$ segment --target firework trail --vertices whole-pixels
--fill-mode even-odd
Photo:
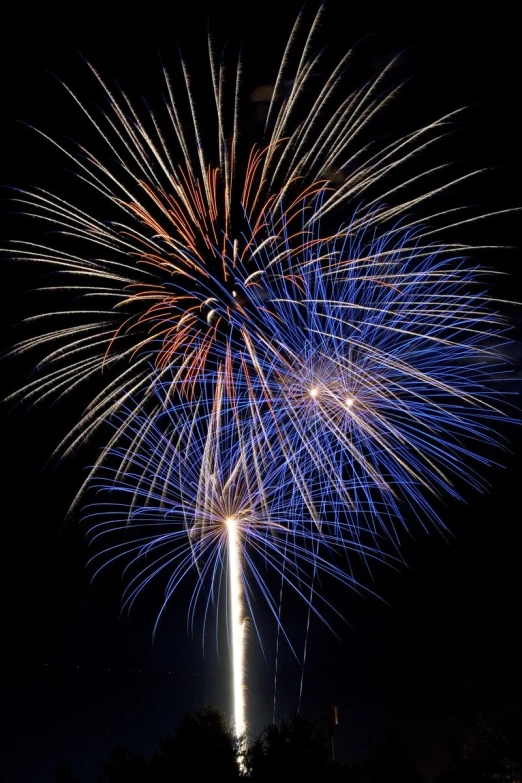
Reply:
[[[350,556],[363,557],[368,562],[385,559],[373,534],[363,530],[354,535],[358,520],[347,515],[345,523],[333,525],[326,514],[320,524],[301,515],[293,502],[293,477],[284,461],[275,464],[256,421],[237,421],[237,412],[226,408],[227,397],[222,377],[218,373],[212,398],[202,398],[197,416],[165,412],[154,419],[135,417],[133,422],[140,439],[139,452],[123,438],[90,480],[93,501],[83,508],[89,541],[95,552],[91,559],[96,573],[111,564],[120,563],[127,580],[122,607],[129,609],[151,580],[164,579],[164,601],[154,627],[181,581],[198,575],[188,610],[189,625],[193,630],[195,616],[219,615],[219,607],[225,605],[232,658],[234,715],[236,735],[243,735],[246,727],[244,697],[244,660],[248,619],[252,624],[263,648],[262,634],[256,621],[258,596],[263,597],[278,627],[291,644],[280,621],[279,583],[296,592],[316,615],[326,622],[325,613],[336,610],[318,593],[319,607],[309,597],[311,574],[317,573],[355,589],[363,589],[351,574]],[[319,504],[321,487],[310,488],[315,501]],[[366,533],[368,544],[361,543]]]
[[[124,597],[129,605],[154,575],[167,575],[166,600],[194,564],[201,574],[190,612],[207,583],[210,602],[222,582],[222,566],[229,574],[231,645],[240,672],[246,607],[251,611],[251,585],[260,589],[277,619],[280,610],[255,561],[261,558],[312,604],[303,568],[325,572],[351,585],[354,578],[327,553],[359,554],[364,560],[396,554],[402,529],[414,518],[444,527],[437,510],[438,497],[460,497],[464,483],[481,489],[480,467],[488,463],[482,448],[498,441],[491,425],[504,415],[493,381],[504,371],[500,353],[508,338],[498,307],[486,294],[481,271],[465,260],[468,244],[444,244],[444,231],[471,222],[455,209],[426,209],[444,191],[472,174],[434,185],[442,166],[411,171],[412,160],[446,133],[452,113],[393,141],[367,142],[380,112],[398,91],[386,85],[392,62],[378,77],[351,93],[343,91],[350,52],[317,83],[320,58],[312,49],[321,10],[299,44],[302,18],[294,26],[268,103],[264,130],[253,145],[242,134],[241,59],[230,75],[209,44],[210,75],[215,107],[215,140],[208,142],[187,66],[182,60],[182,90],[175,89],[166,71],[163,114],[139,112],[123,92],[113,93],[93,68],[107,104],[106,112],[92,112],[66,87],[94,131],[102,152],[58,145],[89,192],[104,199],[107,211],[103,218],[43,189],[17,194],[24,210],[59,231],[54,247],[17,242],[10,255],[48,267],[55,273],[46,289],[64,300],[64,307],[32,318],[39,332],[15,346],[12,353],[37,352],[36,376],[13,396],[36,404],[98,382],[96,394],[56,451],[65,456],[108,421],[113,432],[85,483],[112,489],[108,508],[95,507],[91,534],[97,542],[108,540],[103,562],[130,556],[129,572],[137,568]],[[245,727],[239,673],[235,689],[237,731]],[[137,533],[120,545],[112,540],[122,527]]]

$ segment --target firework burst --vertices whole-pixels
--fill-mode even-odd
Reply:
[[[153,577],[166,576],[165,602],[195,565],[199,577],[190,608],[191,617],[204,592],[205,617],[228,572],[228,606],[235,671],[236,732],[243,732],[242,669],[245,615],[253,616],[252,590],[260,590],[277,619],[281,611],[260,566],[268,566],[312,605],[308,578],[319,571],[355,587],[345,555],[372,559],[394,554],[410,517],[443,526],[433,498],[460,495],[463,483],[482,488],[478,467],[489,462],[481,450],[497,442],[491,423],[502,417],[502,401],[493,382],[503,370],[500,350],[506,342],[505,323],[484,289],[481,271],[465,260],[467,243],[444,244],[444,230],[464,225],[456,209],[424,209],[443,191],[472,174],[433,186],[440,166],[409,173],[413,158],[446,133],[451,114],[393,141],[366,144],[380,111],[397,93],[386,85],[391,64],[375,79],[352,92],[343,91],[350,53],[317,82],[320,58],[312,48],[321,10],[297,49],[302,20],[296,22],[267,102],[266,123],[253,143],[242,135],[241,60],[229,75],[208,41],[216,139],[209,145],[186,63],[181,63],[183,88],[178,93],[166,72],[163,114],[139,112],[123,92],[114,93],[92,68],[106,102],[106,112],[91,112],[68,87],[69,94],[93,128],[102,152],[58,145],[87,189],[108,207],[103,218],[43,189],[17,194],[26,211],[59,230],[55,246],[16,243],[11,255],[55,271],[47,290],[67,303],[64,307],[33,318],[43,330],[15,346],[13,353],[38,352],[37,377],[12,396],[35,402],[62,396],[85,384],[99,383],[88,407],[57,448],[66,455],[107,421],[113,433],[86,480],[109,499],[88,507],[91,540],[101,545],[102,564],[125,558],[129,580],[124,599],[129,606]],[[128,532],[123,543],[114,539],[123,528]]]
[[[292,33],[270,101],[266,126],[258,143],[242,145],[240,105],[241,63],[225,81],[225,66],[209,49],[217,135],[215,152],[205,152],[187,66],[182,62],[186,101],[176,99],[166,71],[165,121],[161,123],[152,112],[142,118],[124,94],[114,95],[94,70],[109,107],[100,117],[93,114],[68,90],[93,127],[112,166],[86,148],[60,148],[74,166],[82,183],[107,201],[107,217],[97,217],[44,190],[18,194],[28,213],[49,223],[65,236],[62,248],[17,243],[14,256],[48,266],[57,273],[48,290],[65,296],[62,309],[38,316],[40,333],[20,343],[14,352],[39,351],[36,379],[17,393],[32,403],[63,395],[82,384],[99,380],[99,392],[58,449],[67,454],[131,397],[144,403],[161,387],[166,395],[191,396],[205,374],[223,364],[229,356],[242,356],[233,373],[243,375],[245,385],[255,385],[259,374],[258,346],[270,350],[279,313],[273,297],[300,297],[301,286],[294,259],[324,249],[322,261],[330,276],[342,274],[350,259],[333,256],[332,245],[371,226],[381,238],[395,235],[398,220],[451,184],[423,191],[422,181],[434,172],[422,171],[408,181],[388,186],[390,175],[445,132],[448,116],[384,146],[359,148],[358,139],[396,92],[384,86],[388,68],[370,84],[344,95],[341,77],[349,56],[342,59],[319,88],[312,82],[319,60],[309,52],[318,14],[296,67],[290,67],[300,19]],[[416,239],[443,253],[449,249],[433,238],[433,228]],[[401,201],[401,190],[408,190],[417,183],[417,196]],[[336,214],[353,216],[339,228]],[[420,222],[409,216],[406,223],[413,230]],[[293,86],[281,97],[282,84],[290,82]]]
[[[189,624],[193,628],[196,609],[199,616],[219,615],[219,607],[225,604],[232,660],[234,717],[237,736],[245,734],[244,665],[247,625],[250,620],[263,647],[261,630],[257,622],[259,597],[264,598],[279,629],[293,647],[280,621],[282,588],[296,592],[316,615],[326,622],[326,611],[337,612],[319,592],[313,603],[309,584],[319,574],[355,589],[363,589],[351,573],[350,555],[367,561],[385,560],[375,536],[357,528],[357,519],[346,513],[344,523],[333,524],[325,506],[322,519],[303,517],[299,504],[294,503],[294,475],[283,460],[275,464],[257,422],[238,421],[237,413],[225,407],[227,399],[223,379],[218,374],[213,398],[200,400],[197,416],[166,412],[152,419],[133,417],[140,448],[129,438],[129,428],[89,481],[94,501],[85,506],[84,520],[87,525],[95,574],[112,563],[121,563],[127,579],[123,607],[129,609],[149,583],[164,577],[164,602],[155,624],[182,580],[198,575],[188,610]],[[316,506],[321,502],[321,486],[309,490]]]

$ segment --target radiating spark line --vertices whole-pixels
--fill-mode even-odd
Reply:
[[[19,341],[12,354],[36,353],[36,372],[12,398],[37,403],[89,386],[91,401],[55,450],[65,457],[104,425],[111,427],[109,438],[80,489],[77,504],[92,486],[103,497],[85,508],[97,572],[110,562],[125,563],[124,607],[130,608],[151,580],[165,577],[164,608],[183,580],[196,570],[197,579],[187,612],[190,628],[199,604],[206,619],[217,605],[228,569],[228,611],[236,736],[245,733],[244,655],[247,614],[262,642],[253,610],[257,593],[264,598],[280,632],[295,649],[280,621],[283,589],[300,594],[308,608],[308,619],[336,611],[315,588],[315,574],[357,588],[351,562],[355,555],[369,571],[373,560],[398,558],[402,533],[415,521],[444,530],[438,504],[444,496],[460,498],[464,484],[483,490],[482,467],[491,463],[490,447],[500,444],[493,425],[509,418],[498,383],[508,375],[504,351],[510,340],[500,301],[485,294],[482,270],[462,256],[473,247],[466,241],[445,242],[444,233],[489,216],[461,214],[462,206],[439,206],[438,197],[480,172],[446,174],[446,164],[433,162],[401,177],[412,163],[428,155],[460,111],[453,111],[392,141],[366,141],[382,109],[395,99],[401,86],[388,86],[393,60],[371,81],[346,93],[345,77],[350,51],[327,71],[314,45],[324,9],[320,6],[297,49],[304,16],[299,15],[288,40],[271,95],[264,129],[253,142],[242,131],[242,56],[237,57],[227,100],[224,61],[218,59],[210,36],[208,46],[217,139],[216,150],[204,144],[208,122],[185,59],[181,59],[181,88],[178,93],[165,69],[165,113],[139,112],[124,92],[114,92],[90,64],[108,109],[92,112],[66,84],[64,89],[94,130],[101,151],[61,144],[37,131],[72,163],[80,184],[107,208],[103,217],[46,190],[18,190],[16,198],[26,214],[53,228],[53,245],[15,241],[10,255],[51,271],[45,291],[70,303],[25,320],[42,331]]]

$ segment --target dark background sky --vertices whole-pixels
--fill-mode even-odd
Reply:
[[[129,617],[119,617],[120,577],[112,570],[91,586],[85,564],[87,553],[79,525],[63,520],[96,444],[57,469],[44,463],[77,411],[66,403],[48,412],[1,408],[2,594],[2,699],[5,709],[2,762],[6,782],[51,781],[57,760],[68,759],[86,782],[115,743],[148,751],[159,734],[172,728],[182,713],[211,701],[227,708],[227,656],[218,661],[211,639],[203,655],[200,633],[191,638],[186,631],[187,590],[181,590],[161,624],[155,642],[150,641],[159,594],[149,593]],[[443,515],[455,537],[450,542],[416,528],[403,549],[408,566],[396,572],[377,570],[375,588],[385,602],[341,592],[334,599],[351,626],[340,627],[338,640],[317,624],[312,624],[302,709],[319,718],[322,704],[333,699],[341,709],[337,748],[343,760],[354,759],[396,726],[428,775],[444,761],[448,739],[459,736],[479,712],[521,701],[522,683],[520,664],[520,524],[521,428],[510,431],[512,453],[499,456],[504,467],[490,470],[491,492],[485,497],[468,493],[468,505],[450,505]],[[167,12],[147,3],[134,18],[127,13],[115,20],[86,7],[71,6],[70,15],[39,11],[36,16],[16,7],[3,29],[0,51],[2,73],[0,183],[7,185],[61,185],[65,163],[20,120],[38,126],[54,137],[81,138],[84,123],[50,73],[63,77],[88,101],[99,95],[77,51],[87,56],[109,79],[113,76],[134,95],[159,96],[160,56],[175,69],[178,37],[196,70],[206,71],[205,28],[209,13],[218,40],[229,40],[233,49],[244,39],[251,83],[269,82],[299,3],[268,3],[234,15],[232,2]],[[463,105],[470,106],[447,150],[452,159],[466,166],[488,166],[491,170],[460,196],[488,210],[521,204],[519,41],[516,20],[497,4],[488,18],[456,19],[441,7],[416,19],[404,13],[355,12],[347,4],[331,2],[322,33],[335,48],[372,36],[361,46],[361,69],[370,71],[399,51],[404,51],[398,77],[412,76],[391,116],[400,130]],[[514,245],[511,251],[488,252],[485,262],[513,275],[508,295],[522,299],[518,216],[513,216],[478,229],[470,238]],[[267,663],[251,644],[249,715],[254,731],[270,720],[273,685],[273,630],[267,629]],[[28,272],[4,263],[3,342],[8,346],[15,336],[7,330],[29,307],[19,292],[36,284]],[[280,660],[278,718],[296,708],[300,673],[286,653]],[[31,362],[9,362],[1,364],[2,389],[6,394],[23,383]],[[0,242],[28,230],[3,203]],[[289,618],[291,631],[297,632],[304,617]]]

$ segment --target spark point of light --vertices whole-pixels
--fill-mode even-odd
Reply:
[[[240,537],[237,522],[232,516],[224,520],[228,538],[229,597],[229,626],[231,630],[232,663],[233,709],[234,730],[237,737],[241,737],[245,730],[244,677],[244,643],[245,639],[244,630],[243,605],[242,596],[243,591],[241,577]]]
[[[233,675],[234,732],[245,733],[244,685],[246,612],[255,627],[251,590],[260,589],[282,633],[282,588],[273,596],[256,559],[269,567],[316,612],[310,601],[327,600],[307,586],[308,573],[317,569],[354,588],[351,565],[335,566],[335,549],[364,558],[393,559],[400,542],[395,531],[417,521],[447,529],[431,498],[460,496],[459,484],[484,489],[479,468],[491,462],[488,449],[497,443],[493,422],[504,420],[505,350],[511,340],[501,308],[482,291],[479,266],[467,264],[468,240],[445,243],[443,233],[488,216],[454,217],[455,208],[438,207],[438,195],[476,172],[431,184],[432,168],[409,172],[409,161],[442,135],[453,112],[391,140],[378,141],[369,152],[354,141],[361,131],[371,139],[373,118],[395,97],[396,89],[383,82],[391,63],[365,87],[339,94],[346,57],[322,75],[309,46],[319,27],[320,9],[308,29],[306,46],[298,58],[291,57],[300,17],[289,39],[257,144],[241,131],[241,61],[237,62],[235,101],[222,100],[221,77],[226,64],[209,51],[219,141],[215,153],[203,151],[197,98],[184,63],[180,94],[193,118],[186,124],[166,71],[166,134],[152,112],[139,113],[124,94],[111,91],[94,71],[108,106],[98,117],[66,88],[95,129],[107,157],[49,140],[73,163],[84,185],[105,196],[111,211],[101,220],[63,194],[36,189],[18,190],[16,199],[47,226],[50,219],[66,244],[16,242],[9,256],[57,270],[47,287],[53,301],[64,294],[70,304],[28,319],[48,327],[17,342],[12,355],[38,350],[37,375],[11,396],[38,404],[100,379],[87,406],[55,450],[64,458],[102,426],[115,428],[74,501],[82,504],[83,488],[101,488],[110,500],[84,509],[91,541],[108,541],[93,558],[102,568],[126,555],[135,571],[123,595],[128,608],[155,575],[168,575],[162,611],[193,563],[200,577],[189,610],[192,616],[205,579],[212,598],[221,588],[221,564],[228,566],[227,604]],[[389,182],[388,173],[406,164],[406,179]],[[278,101],[276,85],[291,84],[288,95]],[[122,544],[111,541],[118,526],[125,533]],[[432,211],[416,209],[433,202]]]

